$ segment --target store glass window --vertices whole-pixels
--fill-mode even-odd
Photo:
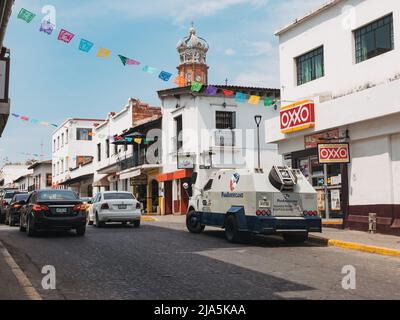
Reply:
[[[394,49],[394,39],[393,18],[393,14],[391,14],[382,18],[354,31],[355,41],[355,50],[356,64],[385,53]]]

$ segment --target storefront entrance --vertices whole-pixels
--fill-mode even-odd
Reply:
[[[317,149],[312,149],[291,153],[292,167],[300,170],[313,186],[318,193],[318,210],[323,218],[329,218],[333,219],[338,218],[345,218],[348,208],[348,192],[347,169],[347,164],[330,164],[328,165],[320,164],[318,160]]]

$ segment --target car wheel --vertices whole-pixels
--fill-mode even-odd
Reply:
[[[188,230],[192,233],[198,234],[204,231],[205,227],[204,225],[201,225],[200,220],[197,213],[193,210],[187,214],[186,221],[186,225]]]
[[[28,237],[32,237],[36,235],[36,232],[32,225],[32,221],[31,220],[33,219],[29,218],[28,218],[27,222],[27,226],[26,230]]]
[[[235,216],[231,215],[230,215],[226,218],[225,227],[225,235],[228,242],[233,243],[237,243],[242,241],[243,240],[243,236],[238,229],[237,221]]]
[[[104,226],[104,222],[102,222],[100,221],[97,213],[96,214],[96,227],[99,228],[103,227]]]
[[[134,228],[139,228],[141,223],[141,221],[139,220],[135,221],[133,223]]]
[[[25,232],[26,230],[26,229],[23,224],[22,217],[23,216],[20,216],[19,231],[21,232]]]
[[[9,226],[14,227],[15,226],[15,222],[14,221],[11,217],[10,215],[9,220]]]
[[[284,239],[287,243],[294,244],[299,244],[303,243],[308,240],[308,233],[303,233],[305,234],[284,234],[282,235]]]
[[[79,236],[84,236],[86,231],[86,226],[82,227],[80,227],[76,229],[76,234]]]

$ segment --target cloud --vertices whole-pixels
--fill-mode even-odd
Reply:
[[[228,56],[232,56],[236,54],[236,52],[233,48],[229,48],[225,50],[225,54]]]

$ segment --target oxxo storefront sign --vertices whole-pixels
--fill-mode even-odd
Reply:
[[[349,144],[345,143],[340,143],[342,144],[319,144],[318,147],[319,163],[324,164],[350,163],[350,159]]]
[[[307,129],[315,126],[315,104],[309,100],[305,100],[281,108],[280,114],[280,118],[281,132],[287,134],[285,133],[289,133]]]

